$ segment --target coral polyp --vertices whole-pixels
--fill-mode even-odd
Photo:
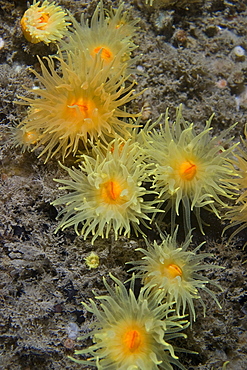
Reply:
[[[114,74],[116,69],[121,69],[125,75],[129,75],[131,72],[130,66],[134,63],[135,58],[131,58],[131,53],[137,46],[133,43],[132,38],[135,31],[135,24],[139,21],[137,20],[128,21],[128,13],[123,11],[124,5],[122,2],[116,10],[111,9],[107,16],[104,15],[103,3],[101,0],[96,8],[91,20],[90,25],[88,21],[81,17],[81,24],[79,24],[73,17],[72,20],[75,31],[74,32],[70,32],[67,41],[63,41],[60,49],[74,53],[78,50],[87,51],[87,60],[90,65],[93,59],[99,54],[104,66],[111,64],[114,60],[114,68],[112,71]]]
[[[76,233],[83,236],[85,240],[91,232],[92,234],[92,244],[98,236],[108,238],[111,229],[116,240],[121,234],[129,237],[131,232],[131,226],[135,234],[143,233],[139,225],[143,224],[145,227],[150,220],[147,214],[152,213],[157,209],[152,205],[157,201],[148,200],[144,200],[144,196],[153,192],[145,189],[143,182],[148,181],[147,172],[148,165],[144,163],[142,156],[140,156],[140,148],[136,143],[132,143],[130,139],[123,143],[120,139],[115,139],[114,143],[110,143],[105,153],[105,149],[93,148],[94,158],[83,154],[81,163],[78,168],[69,169],[64,167],[67,171],[71,179],[67,180],[55,180],[65,185],[61,188],[69,191],[69,193],[54,201],[53,204],[58,205],[65,204],[58,217],[63,216],[58,228],[64,229],[70,226],[74,226]]]
[[[225,227],[224,232],[228,229],[232,227],[238,227],[230,236],[230,241],[234,237],[241,231],[247,228],[247,125],[245,128],[245,140],[241,137],[242,141],[243,149],[238,148],[238,153],[235,153],[234,160],[233,158],[232,163],[237,169],[237,174],[238,176],[230,181],[235,188],[237,186],[240,195],[236,201],[235,205],[228,207],[229,211],[226,214],[224,218],[230,220],[230,225]],[[247,240],[245,244],[247,244]]]
[[[219,288],[217,282],[211,281],[200,273],[204,270],[219,268],[219,266],[203,263],[204,258],[211,257],[211,253],[197,253],[201,248],[204,243],[202,243],[191,251],[188,249],[192,241],[192,237],[191,232],[188,234],[184,243],[179,246],[176,240],[177,234],[177,228],[173,235],[166,235],[161,234],[162,239],[162,243],[158,244],[155,240],[153,244],[147,243],[147,249],[139,248],[136,250],[142,252],[143,256],[141,260],[128,263],[135,265],[130,271],[135,271],[137,277],[141,278],[146,287],[153,287],[152,289],[159,292],[162,292],[163,298],[167,303],[172,305],[175,302],[176,315],[184,315],[188,307],[191,322],[196,320],[196,314],[194,306],[194,300],[199,300],[204,310],[204,316],[206,308],[204,303],[200,295],[200,291],[204,291],[208,293],[220,307],[219,303],[214,292],[207,287],[207,284],[211,284]]]
[[[30,106],[27,116],[18,127],[26,132],[39,132],[37,142],[34,148],[43,147],[40,156],[46,156],[45,161],[57,154],[63,159],[71,153],[75,155],[80,145],[87,147],[88,139],[92,141],[101,138],[106,141],[109,136],[113,137],[115,133],[122,135],[128,135],[128,128],[136,125],[124,122],[123,118],[135,117],[137,115],[129,113],[121,107],[137,96],[134,92],[133,87],[135,83],[125,85],[126,78],[122,76],[121,70],[116,71],[115,75],[110,77],[111,65],[106,68],[102,68],[102,62],[99,55],[89,67],[87,67],[85,53],[79,52],[75,59],[68,57],[65,62],[62,56],[46,58],[48,66],[40,60],[42,75],[33,70],[33,72],[43,86],[31,92],[35,94],[35,98],[23,97],[24,102],[18,102]],[[55,60],[60,63],[60,71],[55,71]],[[80,69],[77,61],[80,60]]]
[[[82,302],[88,311],[93,313],[96,318],[95,326],[90,335],[93,335],[94,343],[88,348],[75,351],[75,355],[79,355],[84,356],[84,359],[77,359],[70,357],[74,362],[91,366],[97,366],[98,369],[107,370],[114,370],[118,369],[131,370],[137,369],[142,370],[156,370],[160,369],[173,370],[172,364],[176,364],[181,369],[186,370],[179,362],[173,347],[169,342],[171,338],[182,337],[186,336],[179,332],[187,325],[187,321],[174,315],[168,304],[160,304],[157,296],[153,294],[148,294],[147,291],[141,291],[137,299],[135,298],[134,291],[135,278],[131,279],[130,289],[127,290],[123,284],[116,278],[111,275],[112,279],[116,283],[115,288],[111,288],[104,278],[104,283],[109,295],[94,297],[101,302],[100,309],[92,299],[89,304]]]
[[[183,119],[180,106],[177,110],[175,122],[171,125],[168,115],[168,110],[166,113],[164,123],[159,125],[160,130],[152,130],[148,133],[144,132],[143,136],[146,141],[146,149],[150,157],[150,162],[153,162],[156,166],[154,177],[154,188],[159,194],[159,198],[164,201],[164,209],[167,211],[171,210],[171,230],[175,230],[176,215],[179,215],[181,206],[183,211],[184,226],[187,231],[191,229],[191,211],[195,213],[200,228],[203,233],[200,211],[201,207],[206,207],[213,212],[220,218],[218,206],[226,206],[225,198],[230,198],[234,197],[235,192],[233,188],[228,186],[228,180],[234,177],[236,172],[232,164],[228,160],[235,146],[231,144],[228,149],[225,149],[221,142],[227,145],[232,139],[222,140],[229,132],[231,128],[222,133],[216,137],[211,137],[210,132],[211,130],[210,125],[212,117],[208,120],[203,131],[197,134],[192,123],[190,124]]]
[[[91,251],[90,255],[89,255],[85,258],[85,262],[86,266],[90,269],[94,269],[98,267],[99,265],[99,257],[96,253],[92,252]]]
[[[21,27],[24,35],[26,39],[32,43],[38,43],[42,41],[47,44],[54,42],[58,42],[67,32],[67,29],[70,24],[67,14],[60,6],[56,5],[54,1],[50,3],[46,0],[42,4],[38,1],[34,0],[34,2],[25,12],[21,20]]]
[[[32,149],[37,142],[38,136],[39,138],[39,134],[38,132],[34,130],[30,131],[25,131],[25,127],[19,128],[14,127],[11,131],[12,135],[11,141],[13,146],[21,148],[22,152],[28,151],[32,150]]]

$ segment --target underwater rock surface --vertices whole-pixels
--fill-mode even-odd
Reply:
[[[0,158],[0,335],[0,368],[5,370],[68,369],[88,369],[87,366],[74,363],[66,357],[73,356],[74,350],[91,344],[77,341],[77,337],[88,333],[93,318],[80,303],[94,297],[105,293],[102,277],[111,273],[123,282],[129,277],[125,263],[137,258],[136,248],[145,248],[145,243],[142,236],[121,237],[115,242],[113,235],[108,239],[97,239],[93,245],[76,234],[72,227],[54,234],[58,222],[56,218],[58,211],[51,203],[63,193],[53,179],[67,176],[54,157],[45,164],[39,156],[41,149],[23,153],[20,149],[11,147],[11,128],[23,120],[27,111],[27,107],[14,104],[18,97],[27,94],[23,86],[31,88],[36,87],[36,77],[28,71],[29,66],[40,73],[37,55],[42,57],[57,53],[54,44],[31,44],[23,36],[20,25],[20,20],[27,7],[26,1],[0,1]],[[133,57],[139,55],[136,67],[137,93],[145,89],[144,93],[129,103],[128,108],[134,115],[142,110],[142,125],[150,119],[154,122],[169,106],[169,115],[174,120],[176,107],[182,102],[184,118],[201,131],[207,119],[214,113],[212,134],[217,135],[237,121],[230,136],[234,136],[233,145],[243,135],[247,109],[247,7],[244,1],[209,0],[194,2],[159,2],[151,7],[142,0],[124,0],[124,7],[133,19],[140,18],[134,41],[138,48],[133,51]],[[243,247],[247,239],[246,228],[228,243],[232,230],[228,230],[222,238],[221,233],[227,223],[203,209],[202,218],[209,225],[204,227],[205,236],[197,228],[193,232],[193,248],[206,240],[203,251],[214,255],[207,262],[225,267],[225,269],[209,270],[204,273],[211,280],[216,280],[224,290],[216,294],[222,309],[205,293],[200,292],[207,308],[205,318],[200,303],[195,300],[196,322],[184,331],[188,338],[175,341],[175,345],[198,353],[179,353],[180,362],[189,370],[219,370],[225,365],[226,370],[247,370],[247,297],[246,268],[247,254]],[[59,0],[58,4],[72,13],[79,22],[82,11],[90,20],[98,1]],[[100,262],[97,268],[89,269],[84,260],[93,251],[98,254]],[[154,224],[147,234],[149,241],[160,240],[158,228]],[[104,1],[105,9],[118,5],[118,1]],[[184,240],[182,226],[178,236],[179,242]],[[164,221],[162,232],[169,221],[169,216]],[[192,226],[197,227],[196,222],[192,217]],[[67,158],[66,166],[70,164],[71,159]]]

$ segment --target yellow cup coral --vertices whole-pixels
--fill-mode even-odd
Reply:
[[[103,2],[100,1],[93,15],[90,23],[81,16],[81,25],[73,18],[71,18],[75,31],[69,33],[69,38],[65,41],[61,41],[61,50],[68,51],[73,53],[78,50],[87,51],[87,60],[90,65],[98,53],[103,61],[103,66],[107,66],[114,61],[112,72],[114,75],[120,68],[125,75],[129,75],[131,72],[130,66],[135,62],[135,58],[131,58],[131,53],[137,46],[133,43],[132,38],[135,31],[135,25],[139,20],[128,21],[128,16],[127,12],[123,12],[124,3],[121,3],[116,11],[111,10],[108,17],[104,16]]]
[[[80,144],[87,145],[88,139],[95,140],[99,138],[106,140],[109,136],[113,137],[115,132],[121,135],[128,135],[127,128],[136,125],[124,122],[122,118],[134,117],[137,115],[120,108],[140,94],[134,94],[133,84],[125,85],[126,77],[122,76],[120,69],[111,77],[111,64],[106,68],[102,68],[102,61],[99,54],[89,68],[86,62],[85,53],[79,51],[76,58],[68,57],[67,62],[61,57],[47,57],[48,69],[41,60],[40,63],[43,75],[39,75],[36,71],[32,71],[44,87],[31,91],[40,98],[22,97],[26,101],[19,104],[30,105],[28,115],[18,127],[26,132],[39,132],[37,142],[34,149],[43,146],[40,156],[46,155],[46,161],[57,153],[63,159],[71,153],[75,155]],[[55,62],[56,58],[60,64],[61,68],[59,72],[55,71]]]
[[[135,266],[129,271],[135,271],[137,277],[141,278],[146,287],[151,287],[154,291],[162,292],[164,300],[171,305],[175,302],[176,315],[185,315],[187,306],[190,314],[190,321],[195,321],[196,315],[194,305],[194,299],[198,299],[202,305],[204,310],[204,316],[206,307],[200,295],[199,291],[204,290],[211,296],[220,307],[219,303],[214,292],[207,287],[208,283],[220,288],[216,282],[210,280],[199,272],[205,270],[219,268],[219,266],[201,263],[207,257],[211,257],[211,253],[197,253],[204,243],[201,244],[191,251],[187,250],[191,243],[192,239],[191,232],[187,235],[185,242],[180,246],[176,243],[177,232],[178,228],[171,237],[170,235],[165,236],[161,234],[162,240],[162,244],[157,244],[156,240],[152,245],[147,242],[147,249],[138,248],[137,251],[141,251],[144,255],[140,261],[128,262]]]
[[[141,291],[137,299],[134,295],[134,286],[135,280],[132,278],[129,291],[117,278],[111,276],[116,284],[115,289],[111,288],[104,278],[104,283],[109,295],[94,297],[101,302],[99,309],[93,300],[90,300],[90,305],[82,303],[88,311],[93,313],[96,317],[95,329],[88,336],[93,334],[94,342],[89,348],[75,351],[75,355],[85,355],[81,360],[69,357],[74,361],[80,364],[95,366],[99,369],[106,370],[115,370],[119,369],[130,370],[156,370],[161,369],[170,370],[174,369],[171,364],[175,364],[181,369],[185,370],[178,360],[173,347],[169,342],[171,338],[184,337],[183,333],[178,332],[188,325],[186,321],[174,315],[168,304],[160,304],[157,296],[147,292]],[[89,358],[84,357],[90,354]]]
[[[232,164],[239,169],[235,172],[238,177],[229,181],[232,185],[238,189],[240,194],[237,200],[235,205],[228,207],[229,211],[226,214],[224,218],[230,220],[230,225],[226,226],[223,233],[228,229],[232,227],[238,227],[230,236],[230,241],[234,237],[241,231],[247,228],[247,124],[245,130],[245,139],[246,140],[242,139],[243,149],[238,148],[238,154],[235,154],[234,159],[232,159]],[[245,245],[247,244],[246,240]]]
[[[164,124],[160,124],[160,129],[149,132],[143,130],[143,140],[146,141],[145,147],[150,159],[156,166],[154,177],[154,188],[159,194],[159,198],[163,200],[165,204],[165,211],[171,210],[171,230],[174,231],[175,225],[176,215],[179,215],[181,206],[183,210],[184,228],[188,231],[191,227],[191,210],[195,213],[199,225],[202,232],[202,224],[200,216],[200,208],[205,206],[212,211],[220,218],[217,206],[227,206],[222,197],[231,198],[235,195],[234,188],[229,186],[228,180],[232,178],[236,172],[233,166],[228,160],[232,152],[235,145],[231,146],[226,150],[221,143],[225,135],[229,132],[231,128],[222,133],[217,137],[211,137],[210,132],[211,130],[210,125],[212,117],[207,122],[203,131],[197,134],[193,125],[184,121],[181,111],[182,105],[177,110],[176,119],[172,126],[170,124],[167,110]],[[224,145],[227,145],[232,139],[224,140]]]
[[[70,226],[74,226],[77,234],[82,234],[85,240],[91,232],[93,236],[92,243],[98,236],[107,237],[112,229],[116,240],[121,233],[126,236],[130,236],[131,226],[136,234],[143,233],[138,224],[143,224],[147,226],[145,220],[150,221],[148,214],[156,210],[153,205],[155,201],[144,201],[144,196],[153,192],[146,190],[143,186],[143,181],[148,180],[146,174],[148,165],[143,163],[139,147],[136,143],[131,143],[131,138],[122,145],[121,139],[117,139],[112,143],[110,143],[105,155],[103,150],[99,148],[94,149],[96,159],[83,154],[82,161],[78,169],[75,168],[71,169],[64,167],[72,179],[66,180],[55,180],[65,185],[62,189],[70,190],[70,192],[54,201],[52,205],[58,205],[65,204],[65,208],[59,213],[58,217],[63,216],[58,228],[64,229]]]
[[[25,128],[26,127],[18,128],[15,127],[11,129],[12,138],[11,136],[11,142],[14,147],[20,147],[22,151],[22,152],[31,150],[37,142],[38,136],[39,138],[39,134],[38,132],[34,130],[30,131],[26,131]]]
[[[67,14],[61,7],[55,4],[55,2],[50,3],[46,0],[40,5],[40,1],[36,2],[36,0],[34,2],[25,12],[21,20],[21,27],[24,35],[26,39],[32,43],[38,43],[42,41],[47,44],[59,41],[67,32],[67,28],[70,24]]]
[[[92,252],[91,251],[90,255],[88,255],[85,259],[85,263],[88,267],[90,269],[94,269],[98,267],[99,265],[99,257],[96,253]]]

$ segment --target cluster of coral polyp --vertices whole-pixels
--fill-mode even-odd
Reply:
[[[39,59],[42,74],[33,71],[40,83],[40,88],[30,92],[35,93],[33,98],[25,97],[21,103],[30,106],[28,115],[17,128],[16,140],[22,140],[24,146],[33,149],[43,147],[40,156],[44,156],[45,161],[56,155],[63,159],[70,154],[76,156],[78,149],[90,146],[89,141],[95,142],[99,139],[106,141],[113,137],[115,133],[124,136],[128,135],[128,128],[134,126],[126,120],[137,116],[126,109],[126,104],[137,96],[133,89],[135,82],[130,75],[132,71],[132,65],[134,61],[131,57],[131,53],[136,47],[131,39],[135,30],[134,26],[135,22],[128,22],[122,4],[116,12],[112,11],[105,17],[102,1],[100,2],[93,15],[91,25],[84,21],[79,24],[71,17],[71,22],[75,28],[73,32],[66,30],[66,41],[59,41],[57,55],[48,57],[43,61]],[[28,13],[33,7],[33,12],[38,12],[43,21],[35,26],[36,22],[31,29],[27,27],[28,17],[24,15],[25,23],[21,25],[31,31],[34,39],[36,29],[40,40],[40,24],[44,33],[56,34],[52,27],[48,27],[54,16],[54,9],[52,14],[48,19],[49,7],[45,11],[44,6],[38,7],[36,3],[27,10]],[[58,71],[55,68],[55,64],[59,65]],[[30,135],[36,139],[30,141]],[[47,18],[47,29],[44,23]],[[60,14],[60,8],[56,11]],[[53,28],[56,30],[56,23]]]
[[[204,259],[213,256],[200,250],[204,242],[192,249],[191,212],[195,213],[199,229],[203,232],[200,210],[205,208],[220,218],[220,207],[229,208],[228,201],[237,200],[237,206],[228,212],[226,216],[235,225],[240,225],[233,236],[247,225],[246,176],[247,153],[240,150],[234,158],[233,151],[236,145],[231,145],[232,138],[225,139],[231,128],[216,137],[211,136],[211,117],[201,132],[183,119],[180,106],[177,110],[174,123],[169,119],[168,112],[156,122],[141,128],[127,104],[138,96],[133,89],[135,82],[133,76],[135,72],[132,53],[136,46],[133,42],[136,21],[130,21],[122,3],[116,11],[110,10],[105,14],[102,1],[98,4],[90,22],[82,18],[80,24],[60,8],[46,1],[42,4],[35,2],[24,15],[21,25],[27,40],[33,42],[58,42],[58,55],[46,57],[43,61],[39,58],[41,74],[33,71],[41,86],[33,91],[34,97],[24,97],[21,104],[29,105],[27,116],[15,130],[13,141],[24,150],[34,150],[40,147],[40,155],[46,163],[52,157],[64,160],[69,156],[76,158],[72,168],[61,165],[70,178],[56,179],[68,193],[52,202],[56,206],[66,205],[60,210],[57,230],[73,226],[76,233],[93,242],[99,237],[108,238],[112,233],[117,241],[120,234],[130,238],[131,233],[146,235],[151,222],[160,222],[169,212],[171,235],[161,234],[162,242],[147,243],[147,248],[137,250],[144,255],[140,261],[131,261],[133,270],[143,283],[138,299],[134,294],[135,276],[129,279],[130,285],[129,290],[117,279],[112,277],[115,284],[114,289],[104,280],[108,294],[97,298],[100,302],[100,309],[92,299],[90,305],[84,304],[87,310],[95,315],[96,323],[92,333],[95,342],[88,348],[74,352],[82,357],[73,361],[106,370],[138,370],[172,369],[172,363],[184,370],[183,366],[179,361],[169,340],[186,335],[179,332],[196,319],[195,300],[200,302],[205,312],[205,305],[200,294],[205,290],[220,307],[216,294],[208,288],[208,284],[219,288],[217,282],[209,279],[203,275],[204,270],[220,267],[204,263]],[[177,222],[181,210],[186,238],[184,243],[178,245],[176,239],[178,227]],[[93,255],[92,268],[97,268],[99,261],[97,255]],[[79,154],[82,149],[87,149],[87,154]],[[189,322],[183,317],[188,311]],[[246,190],[238,196],[240,188]],[[66,28],[71,23],[71,30]]]

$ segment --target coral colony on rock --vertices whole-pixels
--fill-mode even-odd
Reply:
[[[222,206],[228,211],[226,217],[231,223],[225,227],[238,226],[232,237],[247,226],[247,144],[243,139],[244,149],[234,154],[235,145],[231,144],[232,139],[225,139],[231,128],[216,137],[212,137],[210,124],[213,116],[207,121],[204,130],[197,132],[193,125],[183,119],[181,105],[177,110],[175,121],[169,120],[168,111],[156,122],[147,124],[143,130],[135,119],[142,113],[132,113],[128,104],[141,94],[134,91],[134,78],[136,58],[132,58],[132,52],[137,46],[133,41],[137,21],[130,20],[122,2],[117,9],[105,10],[101,0],[96,8],[90,22],[82,17],[80,23],[59,6],[46,0],[42,3],[34,1],[22,17],[21,24],[24,35],[29,42],[57,43],[57,54],[39,60],[41,73],[32,70],[41,86],[32,92],[33,97],[25,97],[17,103],[29,106],[26,117],[13,131],[12,141],[15,146],[20,146],[23,151],[41,149],[39,156],[46,162],[53,157],[64,161],[69,156],[74,158],[74,166],[70,168],[61,163],[69,178],[57,180],[67,192],[52,203],[60,209],[57,231],[73,226],[75,231],[93,244],[98,237],[108,238],[112,232],[116,240],[121,234],[129,238],[132,232],[145,236],[152,224],[159,223],[169,211],[171,215],[170,235],[161,233],[161,243],[145,241],[148,247],[136,249],[143,254],[142,260],[130,261],[136,274],[129,279],[129,288],[112,275],[113,288],[103,279],[107,294],[94,298],[100,302],[100,306],[93,300],[83,306],[95,316],[92,332],[80,340],[93,336],[93,344],[87,348],[75,351],[80,358],[71,357],[73,361],[106,370],[135,370],[172,369],[173,365],[186,369],[178,360],[173,340],[178,337],[186,337],[181,331],[197,318],[193,300],[199,300],[205,310],[205,306],[200,291],[206,291],[220,307],[215,293],[208,288],[208,284],[219,288],[218,283],[203,276],[203,270],[221,267],[202,262],[211,254],[200,252],[203,242],[192,250],[191,212],[195,213],[199,228],[203,232],[200,212],[203,208],[220,218]],[[186,239],[181,245],[176,241],[178,229],[176,221],[181,209]],[[85,259],[89,268],[96,268],[99,263],[98,255],[93,253]],[[137,298],[134,293],[136,277],[141,279],[143,285]],[[229,205],[229,199],[235,201],[236,205]],[[83,150],[88,153],[80,155]]]

